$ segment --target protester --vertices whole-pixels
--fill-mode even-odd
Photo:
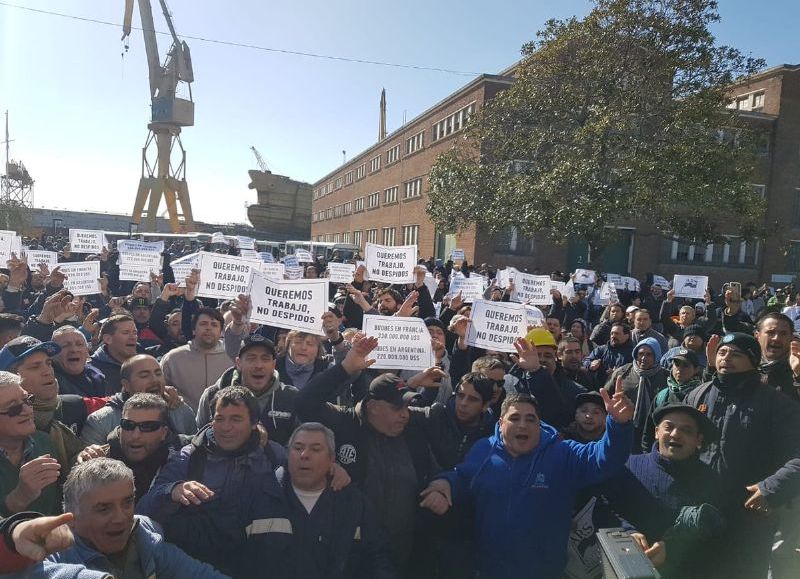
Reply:
[[[108,393],[118,393],[121,389],[120,369],[123,362],[137,354],[138,350],[138,336],[136,324],[131,316],[123,314],[116,314],[106,319],[101,326],[100,335],[102,346],[91,356],[91,364],[103,374],[106,382]]]
[[[778,389],[791,398],[800,402],[800,385],[796,384],[795,377],[789,363],[791,342],[793,338],[793,325],[791,319],[783,314],[775,313],[768,313],[757,320],[755,336],[759,343],[762,353],[762,361],[759,367],[763,383]]]
[[[598,346],[605,345],[608,341],[610,336],[611,326],[616,323],[625,321],[625,311],[621,304],[618,303],[614,304],[610,304],[606,309],[600,323],[595,325],[590,336],[591,342]]]
[[[558,343],[557,356],[558,364],[554,375],[558,381],[562,374],[568,379],[578,384],[588,390],[595,389],[595,385],[591,375],[582,365],[582,361],[585,357],[576,338],[567,335]]]
[[[686,327],[683,331],[681,344],[672,348],[662,355],[660,362],[661,366],[667,370],[670,370],[672,366],[672,359],[677,352],[683,349],[687,349],[693,351],[697,357],[698,363],[702,370],[707,366],[707,356],[705,351],[706,341],[706,335],[701,325],[693,324]]]
[[[657,331],[652,326],[652,318],[649,310],[645,308],[641,308],[634,314],[634,328],[631,334],[631,342],[635,345],[644,339],[650,337],[658,342],[660,352],[665,352],[669,349],[667,340],[664,335]]]
[[[53,358],[55,374],[58,381],[60,394],[71,394],[86,397],[104,397],[112,394],[105,380],[105,376],[96,368],[88,363],[89,357],[89,345],[84,334],[72,326],[66,325],[58,328],[53,332],[52,339],[61,349],[60,353]]]
[[[592,374],[594,382],[598,386],[606,383],[609,374],[615,369],[633,361],[633,344],[631,340],[631,328],[625,323],[614,323],[611,328],[609,341],[606,345],[597,347],[583,361],[583,366]]]
[[[602,395],[598,392],[591,391],[576,395],[574,421],[561,431],[565,440],[572,440],[582,443],[586,443],[600,440],[605,432],[606,418],[607,413]]]

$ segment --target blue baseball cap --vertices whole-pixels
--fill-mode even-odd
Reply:
[[[0,350],[0,370],[6,370],[15,366],[34,353],[41,351],[45,352],[50,358],[60,353],[61,347],[56,343],[51,341],[43,342],[31,336],[21,336],[9,342]]]

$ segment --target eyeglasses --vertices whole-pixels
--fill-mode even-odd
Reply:
[[[0,411],[0,415],[4,415],[13,418],[18,416],[22,413],[24,405],[25,406],[33,407],[34,395],[27,395],[22,401],[15,404],[9,407],[7,411],[1,412]]]
[[[141,432],[146,433],[154,432],[165,425],[162,421],[147,421],[137,422],[123,418],[120,422],[121,429],[127,431],[133,431],[138,427]]]

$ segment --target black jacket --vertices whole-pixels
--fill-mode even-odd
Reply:
[[[282,563],[292,567],[292,578],[297,579],[359,579],[363,578],[392,579],[396,576],[389,554],[386,538],[365,495],[352,484],[339,491],[325,489],[309,514],[294,492],[287,472],[283,470],[278,473],[283,486],[292,527],[292,555]]]

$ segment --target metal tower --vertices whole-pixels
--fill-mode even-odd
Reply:
[[[13,206],[18,207],[32,208],[34,200],[34,181],[23,163],[14,161],[10,157],[10,143],[14,141],[9,138],[8,110],[5,114],[5,138],[4,142],[6,151],[4,173],[0,178],[0,202],[7,207]]]

